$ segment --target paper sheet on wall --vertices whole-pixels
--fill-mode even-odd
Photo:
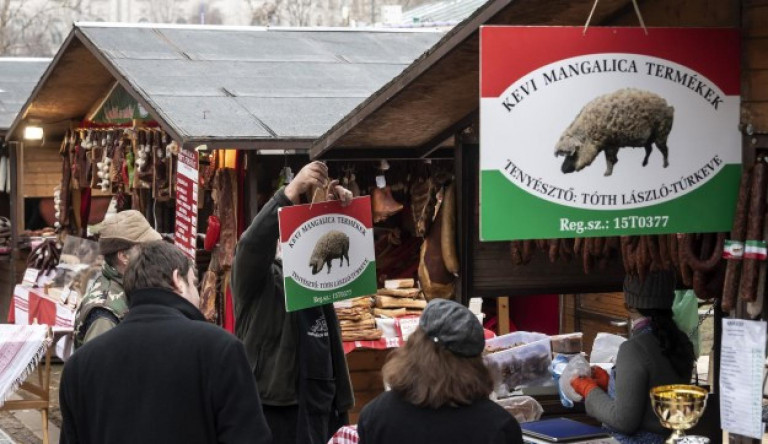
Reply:
[[[723,319],[720,385],[720,403],[722,428],[732,433],[758,439],[764,434],[764,425],[762,421],[762,384],[763,370],[766,348],[766,322],[731,319]]]

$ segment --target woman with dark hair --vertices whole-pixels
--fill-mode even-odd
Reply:
[[[672,306],[674,300],[675,276],[672,272],[653,272],[642,282],[636,277],[626,277],[624,285],[625,302],[632,321],[631,337],[620,346],[614,370],[614,387],[608,388],[610,378],[606,372],[595,366],[591,378],[574,378],[571,383],[574,389],[584,397],[587,413],[602,422],[618,441],[625,443],[663,443],[669,433],[662,427],[652,408],[649,393],[652,388],[664,384],[690,384],[695,357],[693,345],[685,333],[678,328],[673,319]]]
[[[453,301],[435,299],[430,302],[421,317],[418,328],[409,338],[405,346],[392,352],[382,371],[384,381],[391,389],[370,402],[362,411],[358,423],[358,431],[361,444],[455,443],[470,444],[506,443],[523,444],[520,426],[512,415],[488,398],[494,385],[481,357],[485,342],[482,327],[475,316],[465,307]]]

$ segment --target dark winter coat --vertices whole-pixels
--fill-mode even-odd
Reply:
[[[276,246],[279,238],[278,209],[292,204],[281,188],[259,212],[238,242],[231,277],[236,323],[236,334],[245,344],[246,352],[264,404],[271,406],[299,406],[299,411],[314,415],[342,415],[353,406],[354,401],[337,318],[332,305],[310,308],[290,313],[286,312],[282,267],[280,262],[275,260]],[[304,443],[315,442],[308,438],[300,441]]]
[[[164,289],[147,289],[134,292],[130,298],[130,311],[121,324],[84,345],[66,363],[61,380],[60,401],[63,420],[60,443],[90,443],[94,444],[149,443],[209,444],[218,443],[271,443],[271,436],[265,421],[256,386],[251,374],[242,344],[233,336],[219,328],[206,322],[197,308],[176,294]]]
[[[399,394],[389,391],[380,395],[364,407],[359,417],[358,430],[361,444],[523,444],[521,429],[514,416],[489,399],[484,399],[467,406],[454,407],[446,406],[437,409],[417,407],[401,398]]]

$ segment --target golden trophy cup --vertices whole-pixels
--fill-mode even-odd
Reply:
[[[653,388],[650,393],[653,410],[664,427],[674,431],[666,441],[667,444],[675,444],[677,440],[686,435],[682,432],[695,426],[705,410],[708,393],[705,389],[692,385],[667,385]]]

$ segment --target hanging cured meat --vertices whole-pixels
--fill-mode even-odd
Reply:
[[[443,255],[443,259],[446,269],[453,275],[458,276],[459,268],[459,260],[456,245],[456,203],[455,186],[452,182],[446,189],[442,205],[442,215],[441,222],[442,226],[441,233],[441,247]]]
[[[200,303],[199,307],[201,312],[209,322],[217,322],[217,288],[219,267],[215,255],[212,259],[208,269],[204,274],[201,284]]]
[[[438,298],[444,298],[449,299],[453,297],[454,293],[454,276],[446,269],[442,249],[442,235],[443,225],[441,219],[445,213],[444,208],[440,208],[436,219],[437,221],[433,226],[421,246],[418,273],[420,284],[427,300]]]
[[[383,188],[375,187],[372,193],[372,200],[373,222],[377,223],[385,220],[403,209],[403,205],[395,200],[392,195],[390,187],[385,187]]]
[[[154,166],[153,195],[155,199],[162,202],[170,199],[170,180],[168,166],[169,157],[167,156],[166,145],[160,136],[157,136],[152,146],[152,151]]]
[[[227,270],[231,267],[237,239],[237,219],[235,211],[237,207],[237,179],[235,170],[226,168],[218,169],[214,178],[212,197],[214,201],[214,214],[217,216],[221,223],[219,247],[214,255],[219,264],[223,269]]]
[[[416,179],[411,186],[411,211],[414,221],[415,229],[417,236],[423,237],[429,229],[432,221],[432,217],[434,213],[434,208],[436,204],[436,199],[433,180],[431,177]]]

